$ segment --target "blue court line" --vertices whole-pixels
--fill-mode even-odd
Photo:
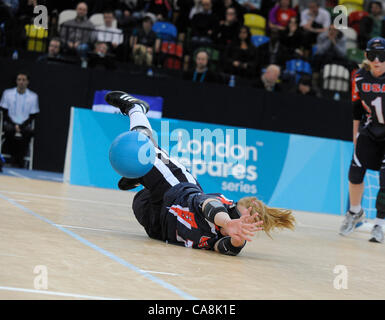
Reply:
[[[121,258],[106,250],[85,239],[73,232],[69,230],[54,223],[50,220],[21,205],[15,201],[7,197],[0,193],[0,198],[5,200],[17,207],[23,211],[47,223],[65,233],[79,241],[85,245],[91,248],[113,260],[126,267],[138,273],[148,279],[167,289],[185,299],[192,300],[197,300],[197,298],[186,293],[174,286],[144,271],[135,266]]]

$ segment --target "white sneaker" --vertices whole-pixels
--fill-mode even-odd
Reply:
[[[379,225],[375,225],[372,230],[371,232],[372,238],[368,241],[372,242],[381,243],[384,241],[384,233],[381,226]]]
[[[361,209],[359,213],[354,213],[349,210],[346,215],[341,227],[340,228],[340,235],[346,236],[347,235],[353,232],[355,228],[359,223],[363,221],[364,217],[365,217],[363,209]]]

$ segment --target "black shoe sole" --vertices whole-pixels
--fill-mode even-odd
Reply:
[[[371,238],[370,240],[369,238],[369,242],[378,243],[383,243],[379,241],[378,242],[375,238]]]

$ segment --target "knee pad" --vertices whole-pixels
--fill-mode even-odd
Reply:
[[[366,170],[365,168],[357,166],[356,164],[352,163],[349,170],[349,181],[354,184],[361,184],[364,180],[364,178]]]
[[[223,254],[228,255],[235,256],[239,254],[239,253],[246,244],[246,240],[244,243],[241,247],[234,247],[231,242],[231,238],[230,236],[226,236],[219,240],[217,246],[219,252]]]
[[[379,214],[384,216],[385,218],[385,188],[380,188],[380,189],[377,195],[376,203],[377,215]]]
[[[150,129],[143,126],[138,126],[133,128],[132,127],[131,131],[137,131],[142,133],[146,135],[153,143],[155,147],[159,147],[158,146],[154,138],[153,139],[152,131]]]

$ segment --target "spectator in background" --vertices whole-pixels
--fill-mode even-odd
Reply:
[[[281,85],[278,83],[281,71],[281,69],[278,65],[274,65],[272,64],[267,67],[265,72],[254,82],[253,86],[256,88],[263,89],[267,91],[276,92],[278,92],[282,91]]]
[[[369,10],[368,8],[369,15],[361,19],[359,28],[358,41],[359,47],[364,50],[366,47],[367,43],[371,38],[376,37],[385,37],[385,24],[384,17],[382,11],[383,9],[382,2],[378,1],[372,1],[369,5]]]
[[[96,42],[94,46],[94,50],[93,51],[88,53],[88,67],[92,68],[103,69],[114,69],[115,67],[115,63],[113,57],[108,54],[109,48],[106,42]]]
[[[33,134],[32,122],[36,117],[39,112],[38,95],[32,91],[28,89],[29,81],[29,76],[25,73],[18,73],[16,80],[16,88],[6,89],[3,93],[0,103],[4,116],[4,127],[6,143],[12,156],[11,163],[16,166],[21,168],[24,167],[24,160],[30,140]]]
[[[23,25],[27,24],[32,23],[32,19],[35,17],[34,8],[39,4],[37,0],[19,0],[19,5],[18,9],[17,14],[19,20]],[[41,5],[45,1],[39,1]]]
[[[130,13],[130,16],[133,11],[134,11],[137,4],[137,1],[129,0],[117,0],[114,7],[115,11],[115,15],[117,19],[118,20],[120,20],[122,18],[126,11]]]
[[[291,0],[279,0],[279,2],[270,10],[268,20],[268,25],[270,30],[273,30],[284,31],[285,29],[288,25],[290,18],[295,17],[297,16],[297,12],[291,7]]]
[[[304,31],[303,43],[306,44],[306,56],[310,57],[310,53],[312,48],[312,45],[316,43],[318,35],[322,33],[327,31],[329,27],[331,22],[331,18],[329,13],[326,9],[320,8],[317,0],[310,0],[308,3],[308,8],[301,12],[301,24],[300,24]]]
[[[115,12],[118,23],[118,27],[123,33],[128,40],[130,36],[131,36],[133,31],[137,25],[138,23],[138,19],[136,19],[133,15],[133,10],[128,7],[126,8],[123,6],[122,10],[116,10]]]
[[[276,64],[280,66],[284,66],[286,61],[288,57],[286,47],[282,43],[280,36],[280,31],[273,29],[270,33],[270,38],[269,42],[263,44],[258,47],[258,61],[261,66],[266,66],[270,64]]]
[[[48,62],[57,60],[61,60],[63,58],[60,53],[61,45],[60,38],[52,38],[49,43],[48,49],[48,53],[40,56],[38,57],[37,62]]]
[[[243,15],[246,11],[244,7],[243,7],[235,0],[219,0],[213,3],[213,10],[219,20],[219,24],[221,25],[225,22],[228,8],[234,8],[238,22],[242,25],[243,25],[244,20]]]
[[[307,75],[303,75],[300,79],[295,89],[295,93],[299,94],[300,95],[315,96],[316,94],[312,87],[312,80],[311,76]]]
[[[19,9],[19,0],[2,0],[1,2],[10,9],[13,15],[16,15]]]
[[[203,50],[198,50],[195,57],[195,68],[191,71],[184,72],[183,77],[183,79],[201,83],[208,82],[216,82],[217,80],[216,75],[212,72],[210,71],[208,66],[209,62],[209,53],[205,50],[201,49]]]
[[[218,49],[223,50],[235,40],[237,39],[239,33],[240,25],[237,16],[235,8],[229,7],[226,11],[226,18],[224,22],[220,25],[215,35],[215,44],[217,45]]]
[[[60,34],[62,41],[70,51],[75,51],[79,54],[82,59],[85,59],[89,48],[89,44],[94,27],[94,25],[89,21],[87,17],[88,7],[85,2],[80,2],[76,8],[76,15],[75,19],[64,22],[61,26]]]
[[[203,8],[201,0],[193,0],[193,5],[189,13],[189,20],[191,21],[193,17],[195,14],[203,12]]]
[[[155,15],[157,21],[163,21],[170,20],[172,11],[172,8],[170,4],[170,1],[166,0],[150,0],[149,5],[147,11]]]
[[[190,13],[190,17],[192,16],[190,23],[191,31],[191,39],[189,45],[185,47],[184,66],[184,70],[187,71],[190,64],[190,57],[195,51],[197,49],[201,47],[209,47],[213,46],[213,41],[215,36],[215,32],[219,25],[217,18],[213,12],[212,7],[212,0],[201,0],[200,5],[199,2],[192,9]],[[192,15],[192,14],[196,8],[196,12]]]
[[[0,0],[0,25],[2,25],[2,28],[0,28],[0,39],[5,39],[5,46],[13,50],[15,47],[16,27],[16,23],[15,12],[9,3],[4,1],[5,0]]]
[[[191,35],[192,51],[201,46],[206,45],[212,45],[212,37],[219,24],[218,25],[218,20],[212,10],[212,0],[201,0],[202,12],[197,13],[192,17],[191,24]]]
[[[303,31],[298,22],[298,16],[290,18],[287,26],[281,34],[281,41],[282,45],[286,48],[287,55],[287,59],[299,58],[304,59],[303,40]]]
[[[308,8],[308,6],[309,0],[296,0],[297,5],[295,6],[298,12],[302,12],[304,10]],[[334,2],[336,6],[338,4],[338,0],[321,0],[317,0],[318,3],[321,8],[326,8],[326,3],[327,1],[329,2],[328,7],[330,7],[330,4]]]
[[[323,65],[334,62],[345,63],[346,51],[346,39],[343,33],[339,30],[332,24],[326,32],[320,34],[317,39],[317,49],[313,58],[313,72],[319,72]]]
[[[175,24],[177,28],[178,32],[178,40],[182,42],[185,40],[185,36],[190,23],[190,20],[189,15],[194,5],[194,0],[179,0],[177,1],[177,5],[179,8],[179,13],[176,19]]]
[[[238,39],[231,45],[230,45],[226,51],[224,60],[225,64],[224,66],[225,72],[229,73],[233,75],[238,75],[244,77],[250,77],[254,76],[256,71],[257,51],[253,44],[251,42],[251,34],[249,28],[245,26],[242,26],[239,31]]]
[[[153,23],[151,17],[145,17],[142,22],[142,26],[131,38],[131,44],[134,63],[138,65],[144,65],[151,66],[153,61],[154,51],[156,44],[156,34],[152,29]]]
[[[238,0],[238,1],[245,9],[247,13],[253,13],[261,15],[268,18],[268,14],[271,9],[276,4],[276,0]]]
[[[123,37],[122,30],[117,28],[113,27],[113,23],[115,19],[114,14],[112,10],[106,10],[103,14],[104,24],[103,26],[99,26],[95,28],[94,38],[97,42],[101,42],[108,43],[113,50],[117,49],[117,47],[123,43]]]

